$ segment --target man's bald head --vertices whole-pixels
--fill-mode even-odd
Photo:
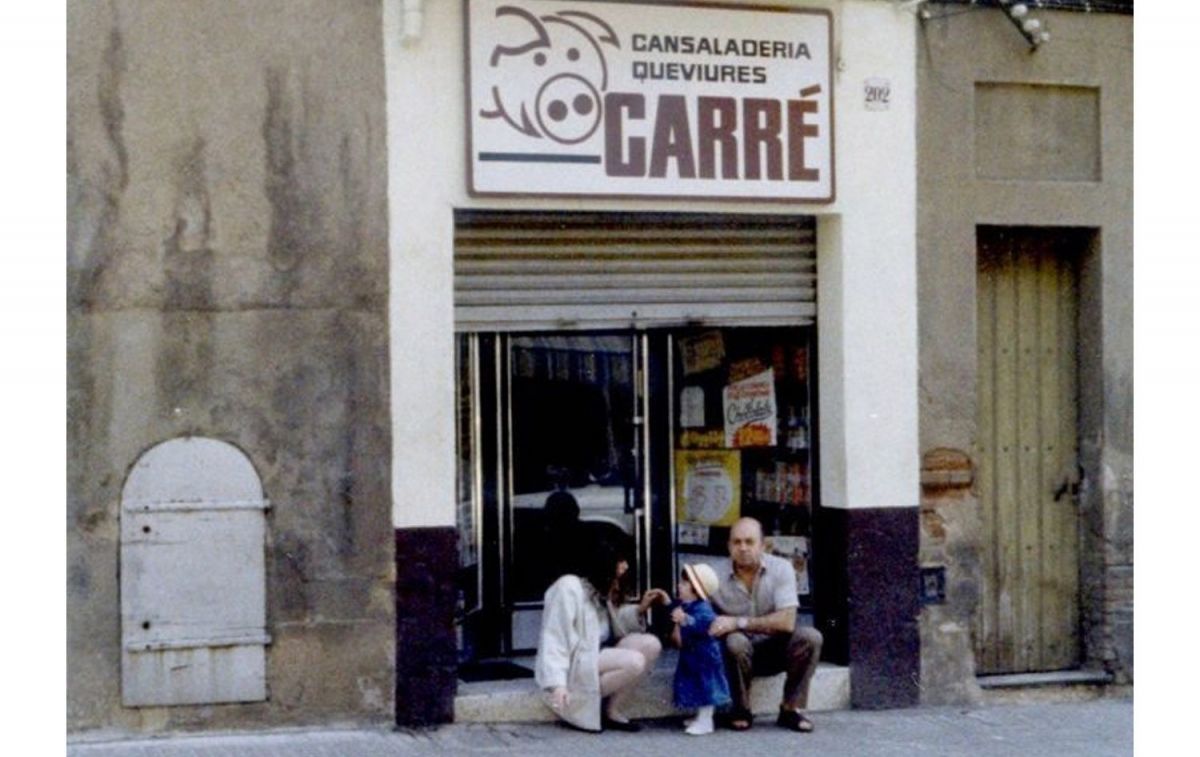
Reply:
[[[763,532],[761,523],[755,518],[746,516],[738,519],[731,528],[730,536],[731,540],[735,535],[747,535],[754,534],[761,541],[763,537]]]
[[[737,568],[749,570],[757,569],[761,562],[763,551],[763,532],[761,524],[758,520],[750,517],[743,517],[736,521],[731,528],[728,545],[731,560]]]

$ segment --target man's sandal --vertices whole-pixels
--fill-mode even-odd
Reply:
[[[805,733],[811,732],[815,729],[813,723],[801,712],[789,709],[785,709],[780,711],[777,721],[777,725],[788,730]]]

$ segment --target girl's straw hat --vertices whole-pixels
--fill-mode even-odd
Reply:
[[[708,565],[701,562],[696,564],[684,564],[683,569],[684,575],[701,599],[708,600],[716,593],[719,587],[719,580],[715,571]]]

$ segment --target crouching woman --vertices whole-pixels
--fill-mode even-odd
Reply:
[[[657,636],[644,632],[644,615],[651,605],[670,601],[661,589],[651,589],[636,603],[621,604],[620,579],[629,565],[610,548],[598,544],[581,551],[575,569],[556,580],[545,593],[542,625],[534,675],[547,704],[557,717],[576,727],[591,731],[610,730],[635,731],[641,728],[622,713],[621,706],[631,692],[652,670],[662,648]]]

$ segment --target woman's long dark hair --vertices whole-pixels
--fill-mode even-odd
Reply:
[[[615,549],[604,540],[595,540],[579,544],[574,562],[574,573],[591,584],[601,599],[607,598],[617,572],[617,565],[621,558]]]

